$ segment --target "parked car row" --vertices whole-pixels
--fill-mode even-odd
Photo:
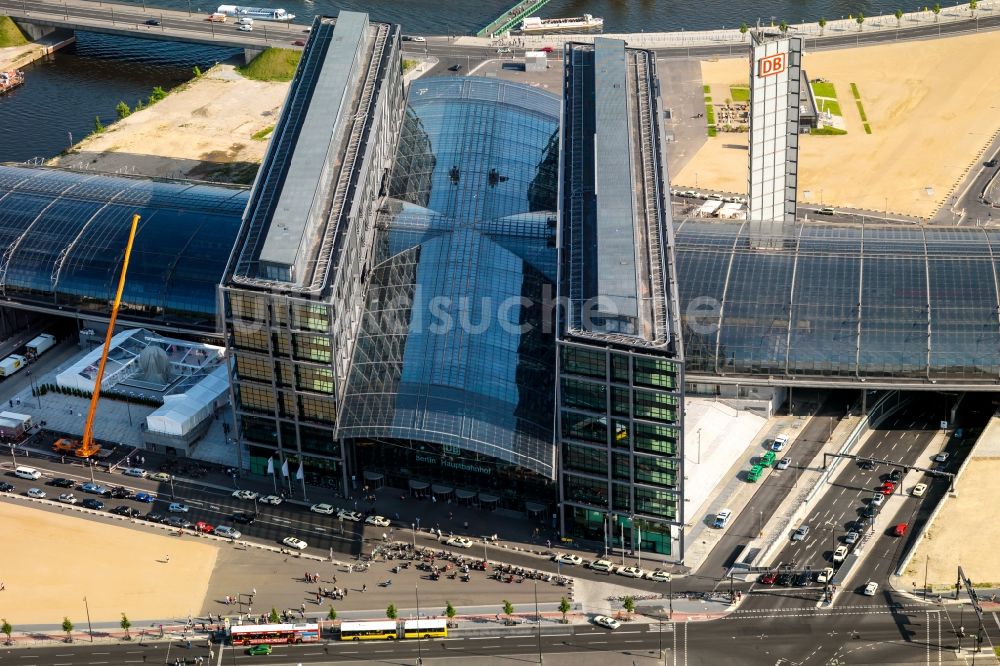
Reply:
[[[640,579],[644,578],[648,580],[659,582],[666,582],[670,581],[671,577],[670,573],[659,569],[647,572],[636,566],[616,565],[608,560],[603,559],[599,559],[592,562],[588,565],[591,570],[609,574],[614,573],[626,577]]]

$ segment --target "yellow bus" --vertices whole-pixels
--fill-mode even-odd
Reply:
[[[368,622],[343,622],[340,627],[340,640],[395,640],[398,636],[398,629],[395,621],[372,621]]]
[[[403,631],[403,636],[408,639],[413,638],[447,637],[447,619],[421,619],[419,620],[409,620],[405,621]]]

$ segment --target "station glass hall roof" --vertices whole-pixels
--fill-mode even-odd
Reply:
[[[6,300],[59,312],[89,312],[106,318],[112,302],[133,212],[142,216],[131,256],[120,316],[123,321],[155,324],[159,327],[215,331],[216,289],[235,240],[246,199],[245,190],[214,186],[156,181],[0,165],[0,293]]]
[[[554,336],[541,327],[543,290],[554,283],[556,253],[549,221],[556,208],[559,98],[523,85],[489,79],[451,77],[414,82],[389,189],[391,198],[383,208],[376,251],[379,262],[375,267],[342,412],[340,435],[350,437],[401,439],[436,443],[497,458],[552,479],[556,470],[552,438]]]
[[[857,382],[860,378],[995,387],[1000,379],[1000,228],[861,226],[814,223],[794,225],[779,246],[755,250],[744,224],[701,220],[676,221],[676,257],[688,375]],[[142,215],[120,317],[122,323],[216,333],[216,289],[236,239],[247,198],[246,190],[0,165],[0,297],[12,305],[42,308],[56,314],[89,313],[106,318],[132,212]],[[407,127],[398,151],[393,193],[400,207],[393,207],[386,251],[407,263],[402,254],[433,236],[453,235],[456,222],[483,238],[475,239],[463,230],[465,248],[486,248],[501,261],[538,279],[554,280],[555,258],[545,244],[544,201],[552,196],[538,168],[539,151],[552,127],[550,95],[510,86],[497,90],[478,80],[452,76],[441,83],[420,79],[410,94]],[[459,166],[459,185],[452,184],[451,166]],[[446,241],[442,238],[434,256],[445,257]]]

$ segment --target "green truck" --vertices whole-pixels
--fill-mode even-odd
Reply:
[[[768,451],[761,457],[758,464],[763,467],[771,467],[775,464],[776,460],[776,454],[772,451]]]
[[[753,465],[748,473],[747,477],[747,481],[751,483],[757,482],[760,478],[763,472],[763,467],[760,465]]]

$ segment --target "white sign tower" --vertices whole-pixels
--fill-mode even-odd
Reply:
[[[750,71],[750,134],[748,187],[749,197],[748,218],[753,236],[766,244],[768,238],[778,241],[784,234],[784,225],[794,223],[796,212],[798,142],[802,42],[800,38],[776,38],[758,30],[752,32]]]

